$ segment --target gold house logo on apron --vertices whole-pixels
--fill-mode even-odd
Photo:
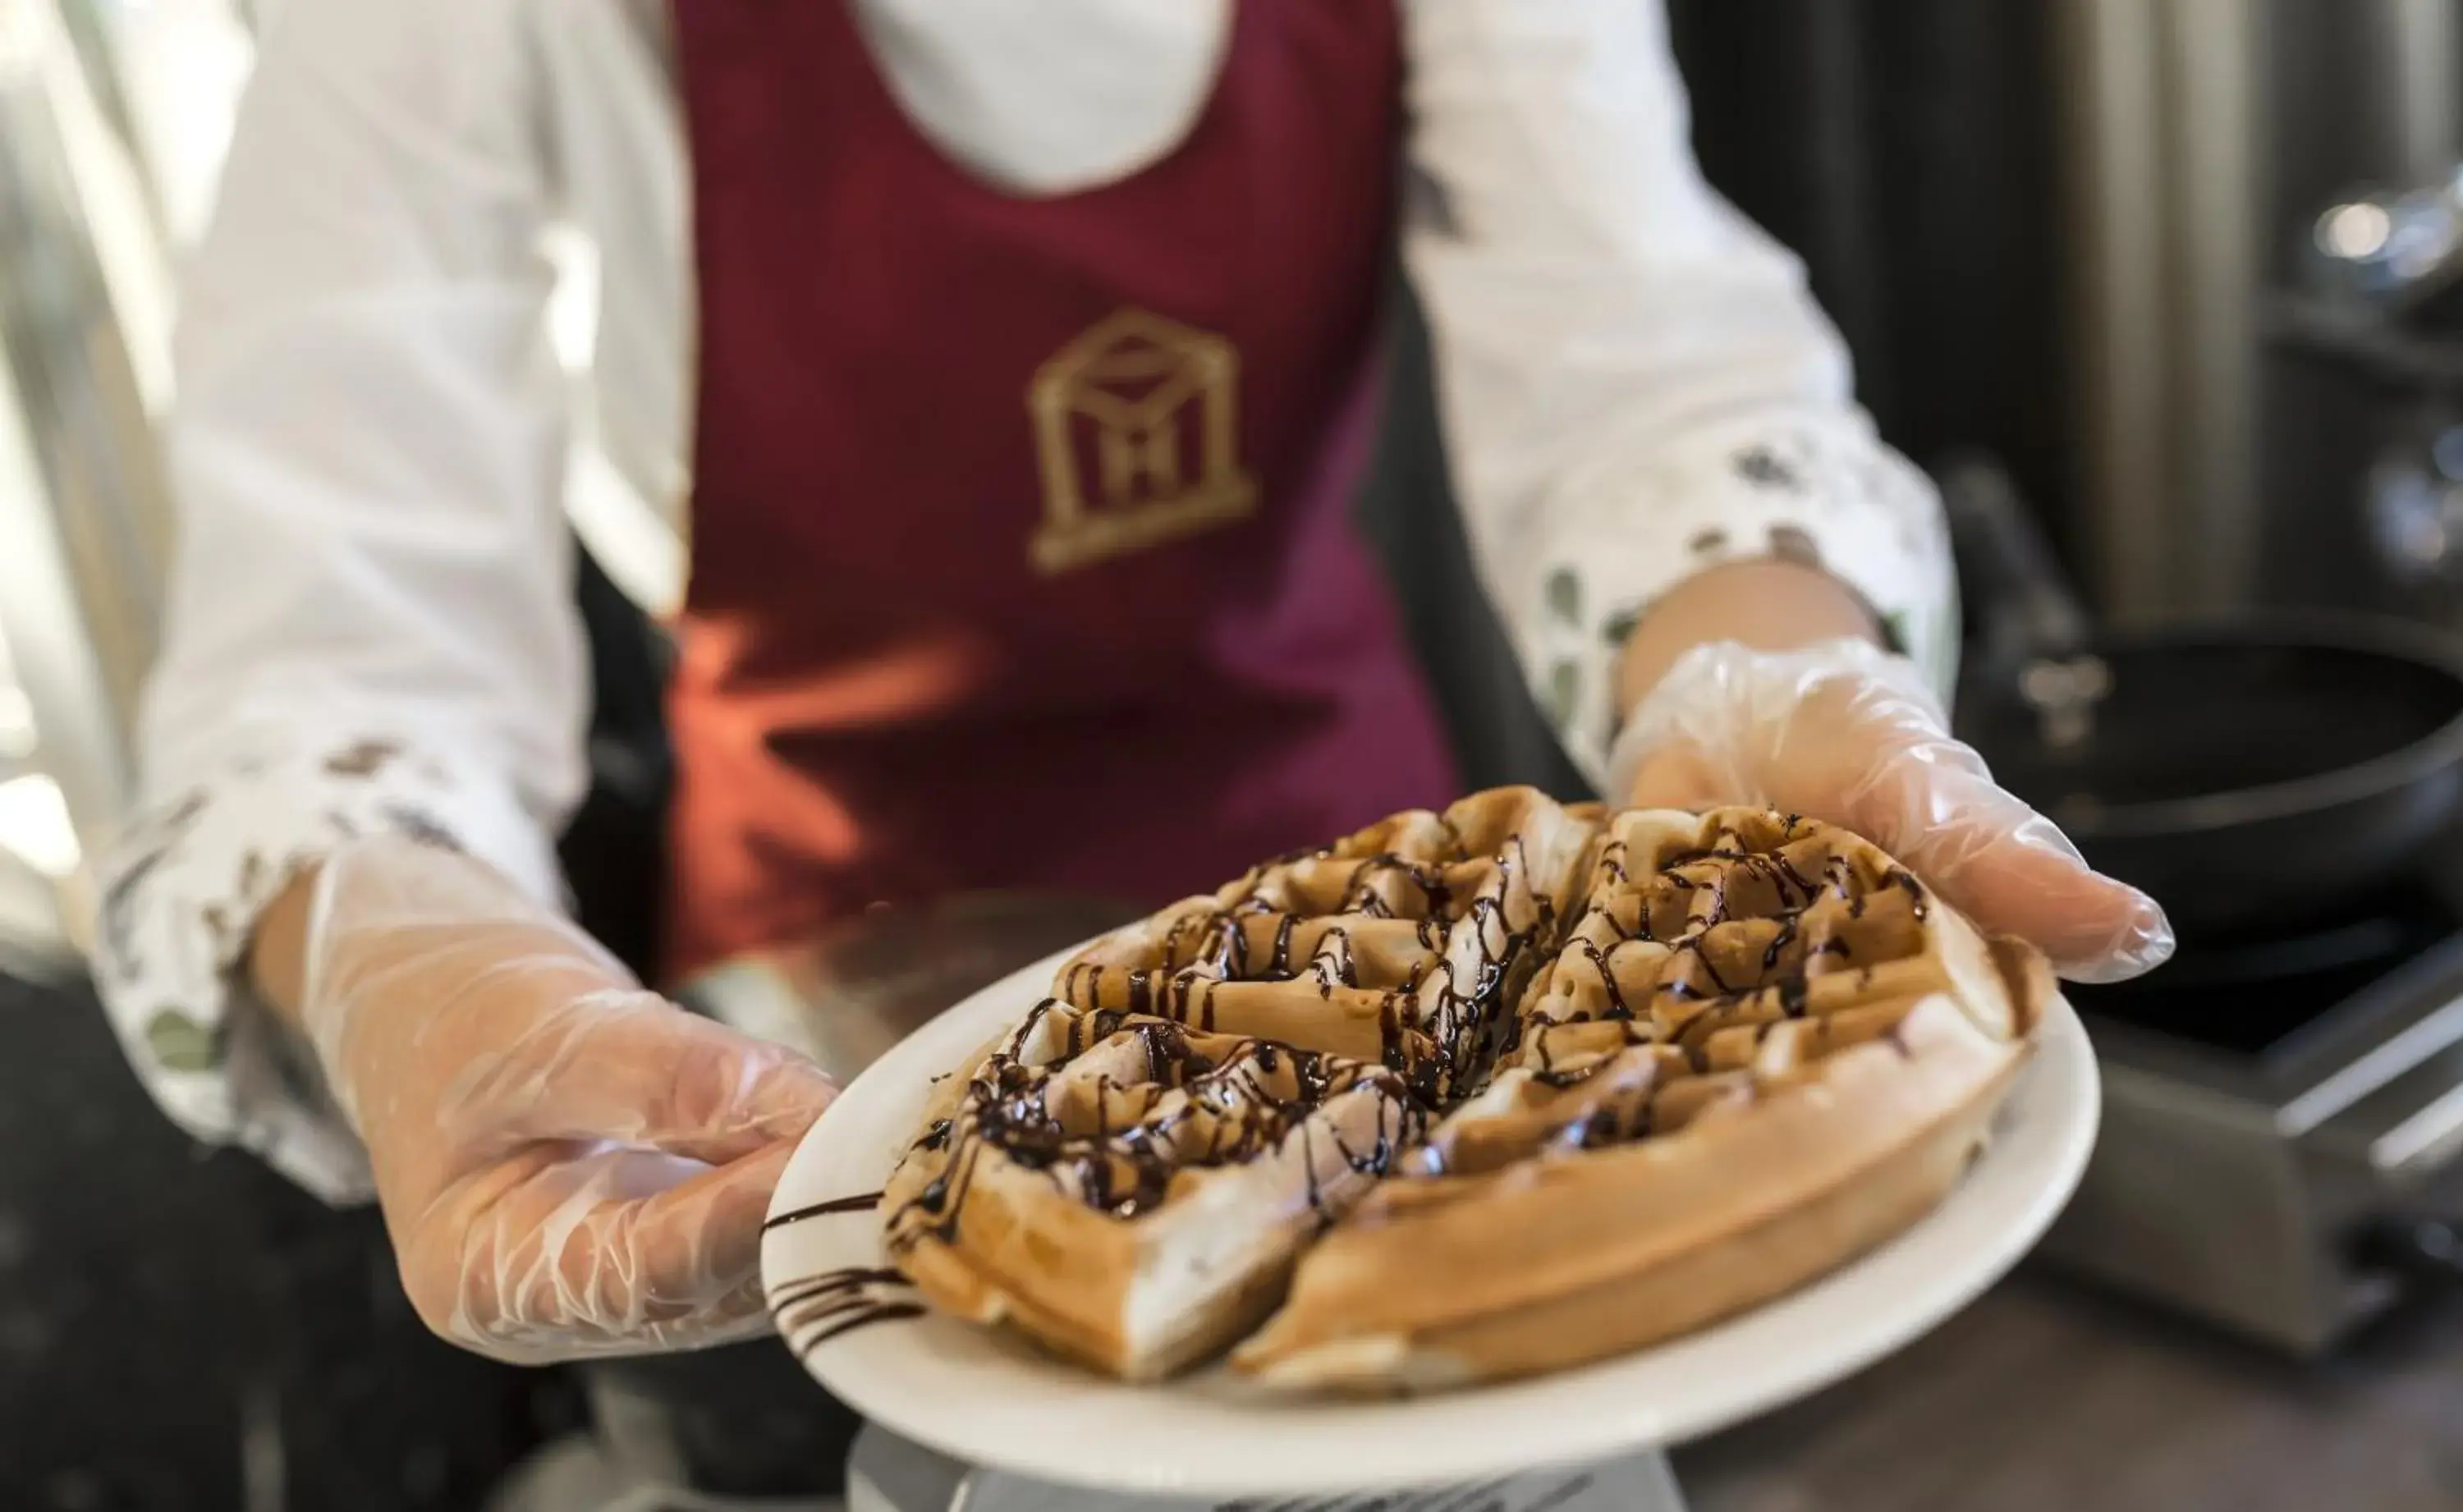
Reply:
[[[1256,487],[1236,460],[1238,356],[1230,341],[1143,311],[1128,310],[1110,316],[1071,342],[1036,372],[1028,393],[1044,486],[1044,518],[1031,544],[1034,564],[1043,573],[1057,573],[1248,516],[1256,510]]]

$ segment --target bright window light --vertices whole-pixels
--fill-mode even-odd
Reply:
[[[31,701],[21,689],[0,680],[0,762],[22,761],[33,755],[37,742]]]
[[[0,783],[0,850],[11,852],[35,871],[55,879],[66,878],[76,871],[82,855],[61,790],[50,777],[30,774]]]

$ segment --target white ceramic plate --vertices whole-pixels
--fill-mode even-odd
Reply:
[[[2057,1002],[1992,1147],[1942,1206],[1895,1242],[1809,1286],[1725,1324],[1626,1357],[1523,1382],[1396,1402],[1296,1402],[1268,1399],[1218,1368],[1162,1387],[1130,1388],[1043,1356],[1012,1339],[938,1316],[893,1317],[811,1343],[812,1328],[792,1340],[822,1385],[870,1419],[960,1459],[1081,1486],[1208,1496],[1294,1495],[1471,1480],[1680,1442],[1769,1411],[1827,1385],[1910,1343],[1970,1302],[2033,1246],[2075,1189],[2094,1141],[2101,1097],[2090,1048],[2074,1013]],[[878,1191],[919,1127],[931,1081],[955,1070],[1043,996],[1063,955],[1018,972],[944,1013],[861,1074],[806,1139],[784,1177],[772,1212],[780,1216]],[[764,1282],[774,1301],[844,1270],[885,1266],[879,1213],[861,1206],[772,1227],[763,1249]]]

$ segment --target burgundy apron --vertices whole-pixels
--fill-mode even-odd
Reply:
[[[845,0],[675,0],[676,30],[694,165],[702,342],[693,557],[673,712],[679,768],[668,967],[679,974],[743,949],[789,942],[865,906],[988,889],[1067,888],[1156,902],[1215,884],[1267,854],[1320,841],[1397,808],[1445,801],[1454,784],[1424,686],[1348,514],[1368,442],[1376,326],[1398,148],[1400,54],[1393,0],[1240,0],[1224,72],[1194,131],[1165,159],[1116,184],[1051,199],[1012,196],[970,176],[919,134],[880,76]]]

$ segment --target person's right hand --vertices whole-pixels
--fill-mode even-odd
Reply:
[[[695,1016],[646,991],[572,923],[530,901],[482,863],[402,839],[356,841],[321,864],[309,917],[297,1013],[340,1105],[364,1139],[408,1294],[425,1323],[448,1340],[499,1359],[522,1363],[703,1347],[765,1328],[757,1271],[760,1228],[771,1194],[797,1140],[835,1095],[835,1086],[809,1061]]]

